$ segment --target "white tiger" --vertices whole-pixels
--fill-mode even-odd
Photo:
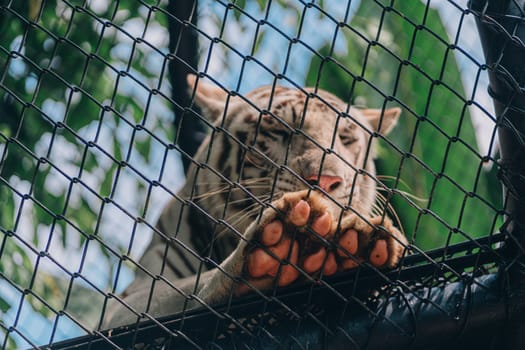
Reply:
[[[158,221],[154,237],[139,262],[135,279],[120,298],[112,299],[105,326],[110,327],[132,323],[140,319],[168,315],[201,305],[197,300],[209,304],[225,301],[232,293],[236,296],[253,291],[288,285],[295,281],[322,278],[366,262],[378,268],[395,266],[406,250],[407,241],[382,210],[376,205],[375,148],[375,136],[388,134],[397,122],[401,109],[358,109],[351,107],[330,93],[320,90],[267,86],[256,89],[243,96],[233,94],[190,75],[188,79],[189,86],[194,88],[194,101],[213,124],[214,130],[197,152],[184,187],[165,208]]]

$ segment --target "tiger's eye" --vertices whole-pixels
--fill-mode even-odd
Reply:
[[[347,146],[352,144],[356,142],[358,139],[359,138],[352,134],[339,134],[340,141],[341,141],[344,146]]]

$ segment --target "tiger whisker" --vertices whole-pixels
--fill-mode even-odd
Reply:
[[[223,185],[208,191],[204,193],[193,196],[194,199],[206,199],[212,196],[220,194],[225,192],[229,190],[233,191],[242,189],[238,187],[232,187],[231,185],[221,182],[211,183],[200,182],[195,185],[197,186],[201,186],[214,184]],[[268,176],[263,178],[255,178],[243,180],[240,181],[239,184],[246,189],[253,189],[268,188],[269,184],[268,185],[264,184],[258,185],[256,184],[265,181],[269,181],[270,179]]]
[[[231,200],[226,203],[228,204],[236,204],[241,203],[247,201],[253,200],[253,198],[249,197],[245,197],[247,198],[243,198],[235,200]],[[224,206],[223,204],[219,204],[219,205],[214,208],[218,208]],[[261,199],[264,197],[259,197],[258,196],[259,200],[263,201],[266,199]],[[270,197],[268,196],[267,196],[268,198]]]
[[[411,188],[408,183],[407,183],[402,179],[395,176],[385,175],[376,175],[376,178],[380,179],[378,180],[383,180],[398,181],[403,185],[407,187],[410,191],[411,189]]]
[[[423,198],[415,195],[406,191],[399,189],[394,190],[398,193],[402,194],[409,198],[419,202],[422,204],[424,204],[428,203],[428,199]],[[376,190],[379,192],[387,192],[392,191],[392,189],[387,187],[367,184],[364,184],[360,186],[363,188],[369,189]],[[385,179],[394,180],[398,178],[394,177],[395,176],[380,175],[375,176],[379,179]],[[404,185],[410,189],[410,186],[400,179],[399,181]]]
[[[249,190],[252,189],[266,189],[269,187],[266,185],[246,185],[248,186],[243,186],[243,188],[227,186],[221,187],[198,195],[194,195],[192,199],[206,199],[212,196],[213,196],[230,191],[237,191],[245,189]]]
[[[238,182],[242,184],[245,183],[254,183],[259,182],[272,180],[274,178],[270,177],[261,177],[257,178],[243,179],[239,181],[235,181],[233,182]],[[197,183],[196,182],[196,186],[205,185],[225,185],[225,183],[224,181],[212,182],[207,182],[201,181]]]
[[[197,199],[198,200],[202,199],[206,199],[212,196],[220,194],[225,192],[229,187],[227,185],[226,187],[220,188],[219,188],[215,190],[208,191],[204,193],[196,195],[193,196],[193,199]]]
[[[246,210],[254,206],[259,204],[260,205],[258,201],[257,201],[236,212],[227,218],[229,220],[239,215],[245,211]],[[252,200],[252,198],[244,198],[236,200],[235,200],[228,202],[231,203],[240,203],[245,201]],[[258,197],[259,201],[263,202],[268,200],[270,198],[269,194],[264,196]],[[214,207],[217,208],[221,207],[221,205]]]
[[[373,204],[373,210],[372,208],[373,213],[375,210],[379,211],[374,213],[376,215],[382,215],[384,211],[386,205],[386,210],[393,216],[394,216],[396,222],[398,223],[400,231],[405,235],[406,235],[399,216],[391,203],[387,201],[386,197],[382,194],[377,192],[376,197],[377,202]],[[378,205],[381,204],[381,206]]]
[[[257,203],[252,203],[251,205],[227,218],[227,222],[233,227],[237,226],[239,223],[248,218],[252,216],[258,211],[261,209],[257,207],[256,207],[259,203],[255,202]],[[222,230],[217,233],[217,238],[218,238],[224,235],[229,229],[229,227],[224,227]]]

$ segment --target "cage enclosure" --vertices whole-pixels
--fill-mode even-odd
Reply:
[[[168,1],[34,0],[23,2],[2,0],[0,4],[0,337],[1,348],[104,349],[232,348],[363,349],[525,348],[523,337],[525,214],[524,205],[525,1],[301,1]]]

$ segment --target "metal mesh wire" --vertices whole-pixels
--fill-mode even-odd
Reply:
[[[0,1],[0,342],[5,349],[34,347],[137,348],[201,347],[228,348],[234,346],[307,348],[314,337],[339,337],[342,344],[356,348],[373,340],[373,328],[352,334],[340,324],[349,317],[376,320],[377,324],[387,324],[389,332],[413,339],[415,333],[385,313],[393,299],[410,309],[413,301],[453,321],[462,311],[460,300],[456,315],[431,300],[434,290],[462,282],[467,290],[486,287],[490,281],[476,278],[495,272],[503,260],[498,247],[505,235],[497,233],[505,215],[498,180],[497,144],[492,106],[486,92],[486,69],[473,27],[474,16],[464,2],[343,1],[336,4],[320,1],[200,1],[186,18],[171,12],[165,1],[36,1]],[[155,223],[165,203],[174,199],[187,208],[199,208],[198,198],[178,196],[185,174],[180,160],[214,173],[232,188],[243,186],[238,177],[225,175],[193,159],[193,151],[181,144],[184,119],[200,120],[202,128],[194,139],[202,140],[201,132],[229,134],[227,126],[211,124],[190,100],[178,100],[174,95],[187,87],[171,85],[169,65],[199,74],[235,97],[263,84],[322,88],[355,105],[382,108],[401,106],[404,112],[391,135],[372,134],[379,144],[376,182],[384,196],[383,213],[394,213],[409,242],[408,255],[393,272],[366,265],[309,283],[246,296],[161,318],[136,312],[143,322],[108,332],[101,326],[110,300],[125,302],[121,294],[138,270],[150,275],[151,283],[177,283],[142,267],[138,260],[152,237],[165,236]],[[190,252],[198,271],[221,263],[207,252],[201,255]],[[184,52],[188,35],[199,42],[199,64],[188,61]],[[207,213],[216,233],[235,224]],[[180,249],[189,251],[184,240],[173,239]],[[420,310],[411,309],[414,323]]]

